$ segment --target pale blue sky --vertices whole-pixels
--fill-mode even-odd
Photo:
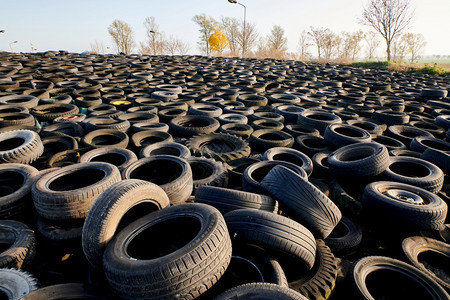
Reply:
[[[38,51],[65,49],[71,52],[81,52],[91,49],[90,44],[98,41],[109,47],[114,46],[106,28],[116,18],[131,24],[137,42],[146,40],[143,22],[147,16],[154,16],[162,31],[168,36],[172,35],[181,38],[190,45],[190,54],[200,54],[196,44],[198,37],[198,28],[192,20],[193,15],[204,13],[217,19],[223,16],[243,18],[243,7],[228,3],[227,0],[179,0],[165,1],[143,0],[80,0],[76,1],[56,0],[0,0],[0,28],[7,32],[0,34],[0,51],[10,51],[10,45],[13,51],[31,52],[30,41]],[[366,0],[314,0],[241,0],[247,6],[247,21],[255,24],[261,36],[268,35],[273,25],[280,25],[285,29],[288,40],[289,51],[293,52],[297,50],[298,37],[302,30],[308,30],[310,26],[329,28],[335,33],[350,32],[360,29],[368,31],[369,27],[357,24]],[[450,9],[450,0],[411,0],[416,10],[415,19],[409,31],[424,34],[427,43],[424,55],[439,54],[450,54],[450,38],[448,20]],[[379,50],[379,54],[383,53],[383,43]],[[315,53],[315,49],[311,47],[310,52]],[[17,39],[17,44],[9,44]]]

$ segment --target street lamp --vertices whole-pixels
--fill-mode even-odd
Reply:
[[[9,44],[11,52],[13,51],[12,48],[12,46],[10,45],[18,43],[17,39],[16,41],[14,41]]]
[[[241,5],[244,9],[244,16],[243,27],[243,31],[242,42],[243,40],[242,47],[242,58],[244,57],[246,42],[246,36],[245,38],[246,32],[246,6],[236,0],[228,0],[229,3],[233,4],[237,4]]]

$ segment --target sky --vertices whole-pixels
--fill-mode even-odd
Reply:
[[[5,30],[0,36],[0,51],[30,52],[32,46],[39,52],[50,50],[66,50],[70,52],[90,51],[93,43],[97,42],[103,44],[107,52],[112,52],[114,48],[112,40],[108,33],[107,27],[116,19],[126,22],[133,28],[136,42],[145,41],[146,35],[143,23],[146,17],[153,16],[166,36],[178,37],[190,46],[189,54],[200,54],[197,44],[199,37],[198,27],[192,20],[193,16],[203,13],[218,20],[222,17],[230,17],[243,18],[244,10],[242,6],[230,3],[226,0],[173,0],[169,1],[141,0],[0,0],[0,30]],[[372,28],[357,23],[368,0],[240,0],[247,7],[247,22],[255,24],[260,36],[267,36],[274,25],[278,25],[285,29],[289,51],[296,52],[299,36],[303,30],[309,30],[310,26],[328,28],[337,34],[359,30],[368,31]],[[450,37],[448,21],[448,15],[450,11],[450,0],[410,0],[415,10],[415,17],[408,31],[423,34],[427,43],[423,55],[450,55]],[[382,55],[385,44],[381,44],[377,54]],[[315,47],[311,47],[308,52],[315,53]]]

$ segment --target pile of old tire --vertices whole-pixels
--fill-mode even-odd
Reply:
[[[450,228],[448,224],[450,145],[449,77],[283,60],[188,56],[102,55],[50,51],[42,53],[0,53],[0,294],[12,299],[92,298],[157,299],[163,298],[208,299],[260,298],[265,299],[419,298],[448,299],[449,284],[446,263],[449,254]]]

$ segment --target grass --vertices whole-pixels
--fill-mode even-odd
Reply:
[[[435,62],[431,63],[420,61],[417,63],[413,64],[402,62],[376,61],[371,61],[355,62],[351,64],[352,66],[366,68],[371,68],[385,70],[389,70],[401,72],[415,72],[433,75],[450,76],[450,60],[442,60],[437,63]]]

